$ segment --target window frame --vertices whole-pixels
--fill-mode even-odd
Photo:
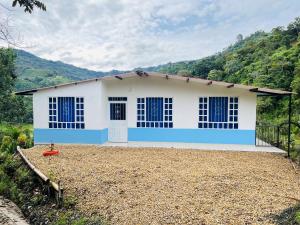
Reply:
[[[198,97],[198,128],[203,129],[239,129],[239,96],[202,96]],[[226,121],[216,122],[210,121],[210,109],[211,111],[210,104],[210,98],[213,98],[211,97],[217,98],[215,97],[227,98],[227,119]]]
[[[142,96],[144,97],[137,97],[136,100],[136,108],[137,112],[136,121],[136,127],[139,128],[173,128],[173,107],[174,99],[173,97],[151,96],[152,97],[146,96]],[[147,121],[147,112],[148,114],[147,105],[147,98],[162,98],[163,101],[162,106],[163,104],[162,113],[162,120],[160,121]]]
[[[48,128],[51,129],[85,129],[85,98],[82,96],[48,96]],[[59,106],[58,102],[59,102],[58,98],[73,98],[74,100],[74,122],[66,121],[59,121],[58,117],[59,111]]]

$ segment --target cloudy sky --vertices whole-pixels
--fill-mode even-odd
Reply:
[[[0,15],[9,14],[14,31],[20,34],[28,51],[46,59],[58,60],[86,68],[105,71],[113,69],[123,70],[191,59],[197,59],[220,51],[230,44],[235,42],[237,34],[248,35],[258,30],[270,31],[275,26],[285,26],[297,16],[300,16],[300,0],[294,0],[83,0],[42,0],[47,6],[47,12],[36,11],[32,14],[25,14],[21,9],[15,8],[11,11],[0,9]],[[2,4],[10,8],[12,0],[0,0]]]

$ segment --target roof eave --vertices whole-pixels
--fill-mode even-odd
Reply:
[[[251,89],[248,91],[256,93],[260,96],[282,96],[291,95],[294,93],[292,92],[285,91],[275,90],[263,90],[259,88],[255,89]]]
[[[31,89],[33,90],[28,90],[17,92],[15,92],[15,95],[33,95],[33,93],[37,92],[37,89]]]
[[[55,86],[40,88],[18,92],[14,93],[17,95],[31,95],[36,92],[41,90],[45,90],[55,88],[82,83],[93,81],[104,80],[115,80],[116,78],[121,81],[126,78],[137,76],[141,78],[151,76],[165,78],[167,79],[174,78],[178,80],[182,80],[188,82],[192,81],[201,84],[214,86],[215,85],[221,87],[232,88],[243,89],[257,94],[258,95],[278,96],[282,96],[294,94],[293,92],[284,91],[280,90],[264,88],[260,88],[246,85],[229,83],[220,81],[215,81],[204,79],[192,77],[183,77],[183,76],[167,74],[155,72],[151,72],[147,73],[147,76],[141,76],[135,72],[128,72],[121,74],[112,76],[110,75],[91,79],[72,82]]]

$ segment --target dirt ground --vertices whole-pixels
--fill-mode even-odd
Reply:
[[[103,215],[113,224],[278,224],[277,216],[287,209],[295,205],[300,197],[300,177],[291,164],[283,155],[268,153],[234,152],[201,151],[197,150],[112,147],[63,145],[55,147],[61,151],[60,156],[44,157],[40,154],[47,146],[38,146],[24,151],[29,160],[47,175],[63,182],[66,195],[72,195],[78,198],[78,208],[89,214],[97,213]]]

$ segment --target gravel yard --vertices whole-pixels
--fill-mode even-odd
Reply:
[[[298,203],[295,199],[300,199],[299,175],[294,170],[290,162],[281,155],[269,153],[239,152],[226,152],[172,149],[109,147],[74,145],[55,146],[61,151],[60,155],[45,158],[41,155],[46,146],[38,146],[23,151],[31,162],[47,175],[61,180],[67,195],[72,195],[78,198],[78,208],[89,214],[98,213],[104,216],[113,224],[276,224],[276,216]]]

